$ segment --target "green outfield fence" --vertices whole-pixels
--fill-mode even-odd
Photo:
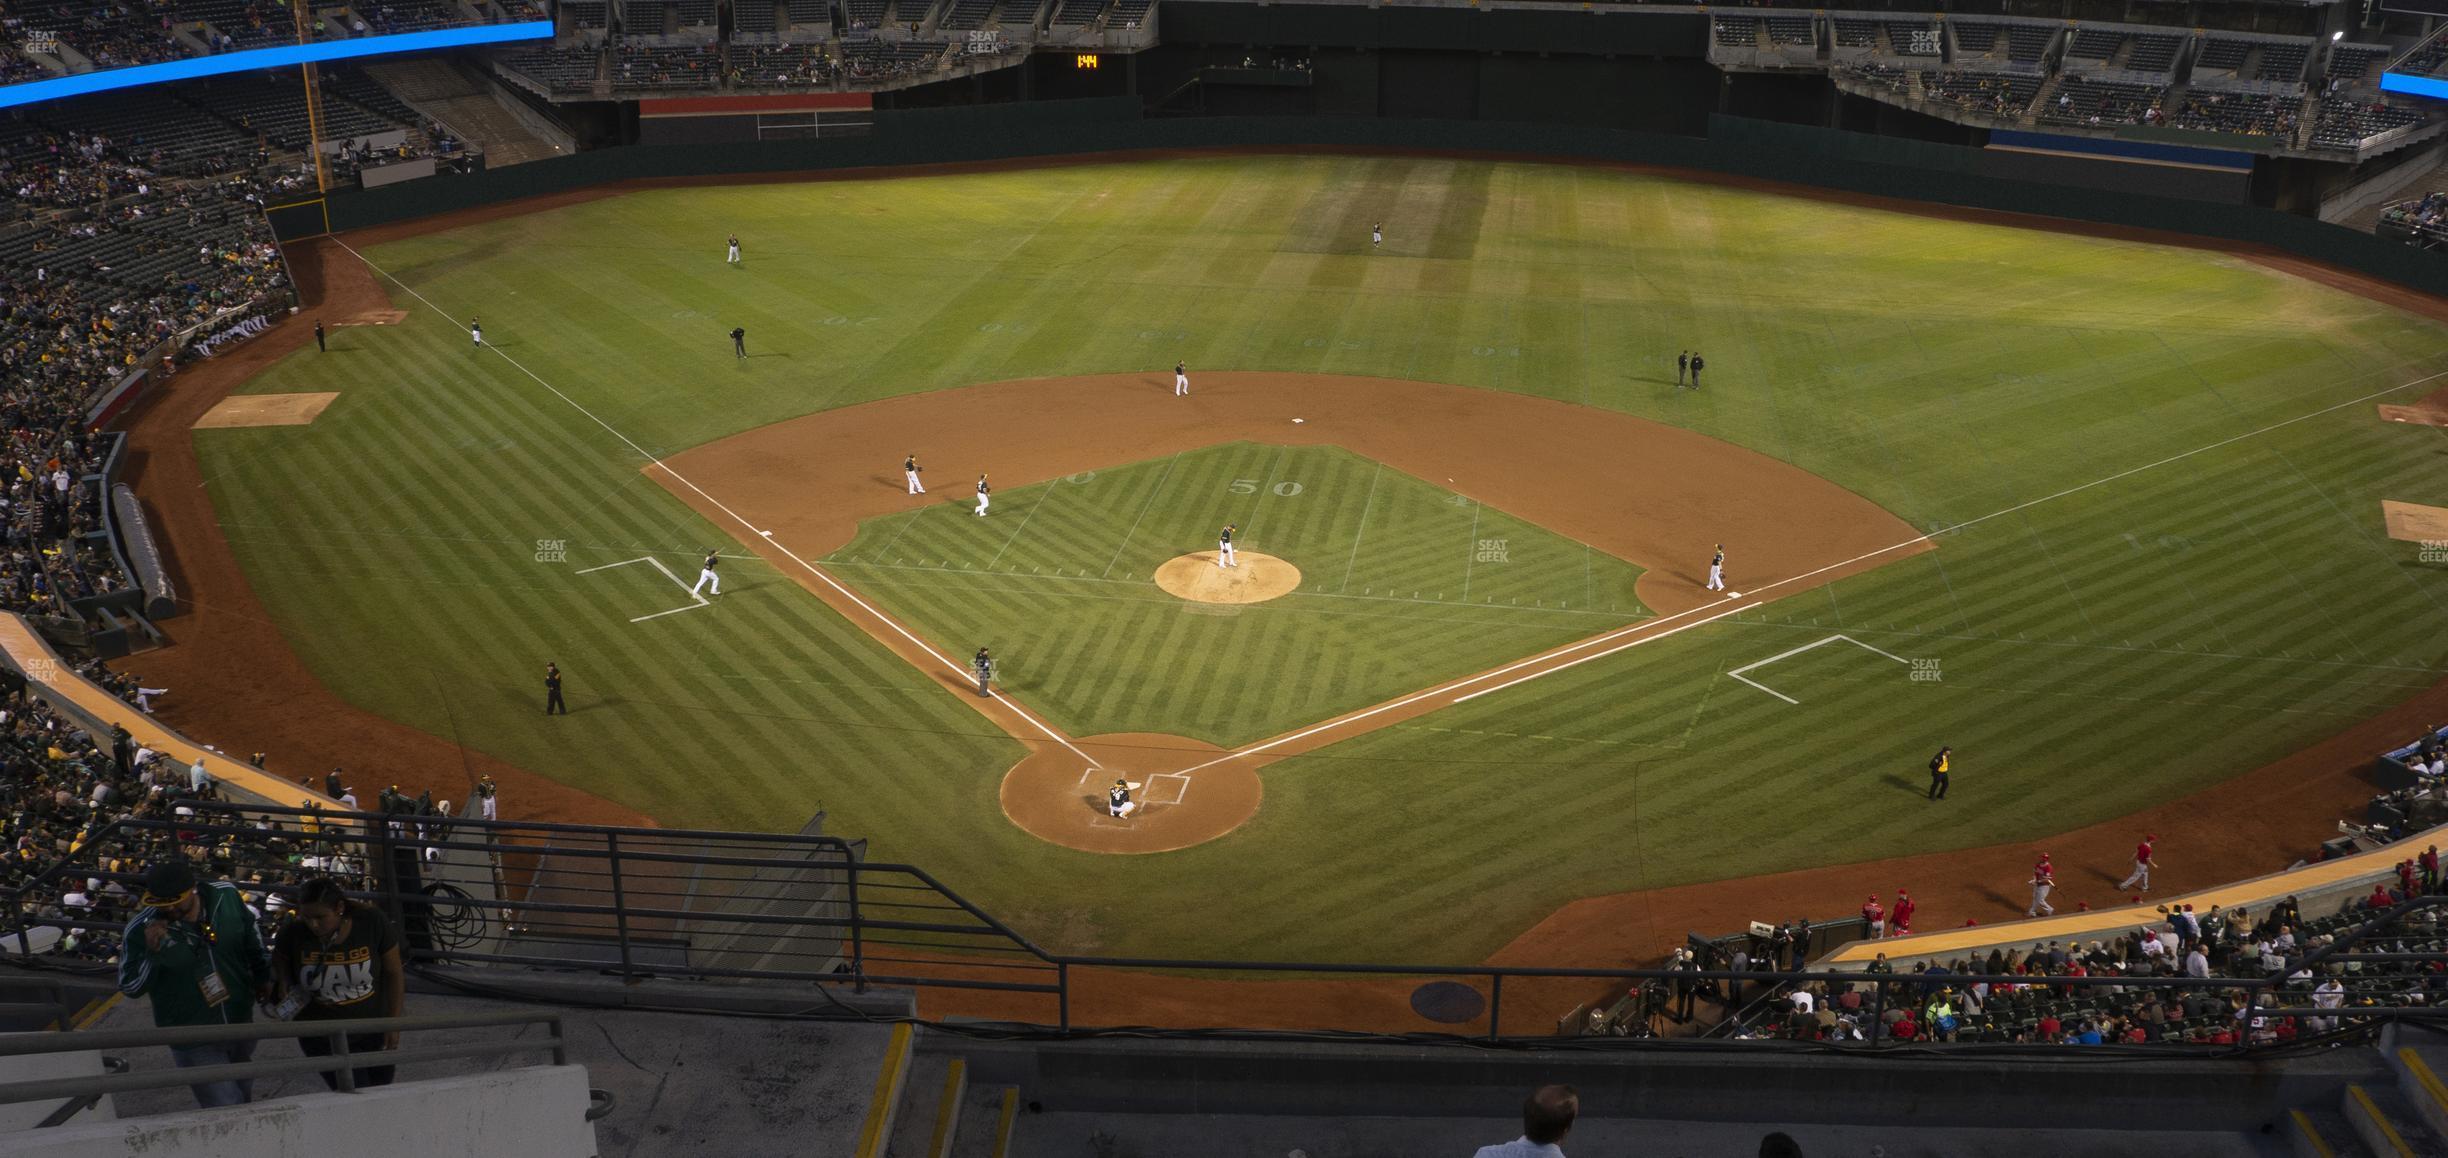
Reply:
[[[2202,239],[2264,246],[2432,294],[2448,296],[2448,267],[2433,256],[2356,231],[2275,210],[1984,176],[1975,171],[1982,149],[1713,115],[1706,139],[1562,125],[1421,119],[1302,117],[1144,118],[1136,97],[915,110],[878,110],[872,136],[839,139],[623,147],[585,152],[482,172],[331,195],[319,210],[276,217],[284,241],[570,192],[624,180],[677,180],[1127,153],[1132,151],[1321,149],[1483,153],[1521,159],[1648,166],[1782,182],[1844,192],[2167,232]]]
[[[867,862],[861,843],[823,836],[670,830],[330,812],[196,801],[194,817],[115,820],[5,899],[0,961],[106,973],[128,913],[62,913],[54,902],[66,881],[97,879],[137,891],[143,867],[193,848],[211,849],[211,875],[236,882],[277,919],[273,897],[312,875],[331,875],[355,896],[383,908],[403,933],[405,959],[432,976],[491,992],[515,992],[523,974],[588,972],[630,981],[677,980],[994,992],[1043,1007],[1042,1017],[1005,1019],[1013,1028],[1066,1036],[1140,1031],[1131,1026],[1083,1024],[1073,1007],[1101,985],[1158,986],[1167,978],[1447,980],[1483,991],[1487,1005],[1448,1034],[1402,1034],[1400,1039],[1541,1042],[1576,1036],[1547,1003],[1557,986],[1640,995],[1646,983],[1691,986],[1732,1011],[1755,985],[1771,992],[1796,981],[1874,982],[1868,1012],[1874,1023],[1889,1002],[1918,1002],[1922,990],[1983,981],[2064,988],[2244,991],[2261,1016],[2342,1018],[2341,1034],[2372,1033],[2393,1020],[2448,1021],[2448,1008],[2397,1004],[2317,1009],[2288,977],[2328,964],[2432,962],[2437,953],[2386,952],[2386,944],[2448,905],[2448,895],[2421,896],[2357,919],[2329,944],[2299,953],[2268,974],[2211,978],[1616,969],[1154,959],[1048,953],[913,865]],[[2148,1049],[2252,1054],[2252,1048],[2164,1043]],[[1530,994],[1534,1009],[1505,1021],[1507,991]],[[1849,1045],[1866,1051],[1931,1044],[1873,1040]],[[67,953],[58,938],[71,933],[89,940],[84,954]],[[1208,1029],[1239,1033],[1227,1008]],[[1603,1038],[1636,1046],[1644,1037]]]

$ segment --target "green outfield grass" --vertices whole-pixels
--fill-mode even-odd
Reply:
[[[415,291],[404,326],[339,331],[331,354],[290,357],[248,389],[342,391],[312,427],[198,432],[200,454],[228,534],[278,625],[321,678],[358,705],[684,824],[790,829],[819,807],[881,859],[912,859],[1026,932],[1066,949],[1179,956],[1475,960],[1572,896],[2039,837],[2214,783],[2364,718],[2440,677],[2448,616],[2441,571],[2382,533],[2380,498],[2448,506],[2438,430],[2379,423],[2368,398],[2448,370],[2441,326],[2220,255],[1899,215],[1596,169],[1410,158],[1212,157],[955,176],[646,192],[374,247],[368,256]],[[683,602],[648,564],[581,570],[651,555],[687,579],[704,544],[731,541],[639,474],[640,456],[537,379],[655,453],[874,397],[1026,376],[1156,370],[1186,358],[1193,367],[1376,374],[1538,394],[1670,422],[1794,462],[1943,534],[1940,550],[1271,767],[1260,814],[1227,839],[1162,857],[1102,858],[1042,845],[1001,818],[994,789],[1021,748],[760,561],[734,563],[719,606],[631,622]],[[1058,658],[1022,695],[1069,725],[1252,736],[1297,713],[1288,691],[1206,706],[1286,676],[1242,660],[1283,625],[1450,669],[1571,629],[1564,616],[1389,602],[1385,620],[1314,610],[1348,593],[1305,592],[1278,612],[1198,620],[1127,590],[1084,601],[1075,582],[891,569],[874,525],[842,569],[958,646],[984,631]],[[1149,464],[1033,495],[1080,533],[1015,535],[1002,561],[1050,567],[1111,524]],[[1132,574],[1244,514],[1262,541],[1297,528],[1185,492],[1160,533],[1144,525],[1093,562]],[[899,530],[947,560],[1011,530],[926,513]],[[1339,480],[1303,531],[1332,544],[1365,464],[1319,451]],[[1092,664],[1077,633],[1197,624],[1214,666],[1156,638],[1099,640]],[[1957,747],[1956,789],[1942,814],[1920,802],[1919,765],[1940,742]],[[548,657],[570,672],[571,717],[543,719],[531,673]],[[1346,572],[1452,570],[1450,537],[1441,559],[1366,548]],[[1408,681],[1359,670],[1293,676],[1353,700]],[[1209,479],[1260,478],[1266,448],[1222,448]],[[1674,352],[1707,353],[1707,389],[1672,389]],[[466,348],[469,313],[518,365]],[[723,334],[738,324],[759,358],[733,360]],[[727,233],[747,243],[743,268],[721,261]]]
[[[1074,736],[1145,731],[1185,735],[1230,748],[1627,624],[1644,613],[1633,590],[1640,568],[1341,449],[1236,443],[999,493],[989,519],[973,518],[970,500],[949,498],[919,511],[869,520],[827,563],[951,654],[991,643],[1001,661],[1003,685]],[[1241,527],[1237,548],[1283,558],[1303,571],[1300,589],[1273,601],[1236,608],[1188,604],[1149,583],[1156,567],[1180,555],[1214,548],[1215,529],[1228,521]]]

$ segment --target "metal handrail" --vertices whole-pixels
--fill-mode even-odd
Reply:
[[[484,903],[516,926],[518,915],[570,914],[602,921],[602,933],[557,940],[561,929],[523,930],[525,942],[492,947],[433,945],[409,950],[418,963],[542,965],[633,977],[661,975],[865,986],[877,984],[1049,995],[1058,1003],[1053,1028],[1070,1033],[1074,967],[1140,972],[1203,972],[1248,978],[1310,976],[1434,977],[1484,980],[1491,996],[1484,1038],[1504,1038],[1500,1005],[1507,982],[1547,980],[1758,984],[1770,987],[1815,981],[1870,984],[1882,1012],[1889,995],[1982,984],[2044,987],[2062,992],[2100,989],[2243,992],[2249,1000],[2277,1000],[2300,970],[2360,956],[2354,951],[2414,911],[2448,906],[2448,896],[2420,896],[2337,933],[2331,946],[2300,952],[2281,971],[2215,978],[2119,975],[2075,977],[1969,972],[1804,971],[1245,961],[1061,955],[1040,948],[912,865],[863,863],[845,841],[843,861],[790,859],[802,850],[838,839],[707,833],[733,844],[764,843],[785,860],[715,857],[756,867],[840,873],[840,890],[824,901],[847,915],[685,910],[627,903],[652,892],[618,871],[634,844],[673,834],[595,826],[549,826],[460,820],[453,828],[499,840],[422,841],[373,822],[361,833],[324,833],[314,840],[356,847],[378,891],[358,893],[399,916],[432,907],[426,896],[398,891],[394,855],[425,847],[495,853],[543,851],[559,862],[604,862],[570,901],[535,901],[504,896]],[[632,955],[632,947],[689,945],[689,936],[667,937],[651,924],[669,921],[759,935],[773,942],[764,956],[733,964]],[[300,809],[211,806],[223,816],[114,822],[86,844],[85,859],[101,855],[112,835],[140,835],[174,829],[247,837],[260,831],[230,822],[238,815],[310,815]],[[872,911],[907,911],[910,901],[861,901],[861,879],[872,897],[878,876],[916,882],[890,887],[935,894],[934,910],[956,908],[978,922],[973,926],[874,917]],[[602,833],[601,846],[543,848],[508,841],[545,828]],[[2317,1016],[2448,1016],[2448,1010],[2400,1013],[2394,1006],[2324,1010]],[[618,947],[618,959],[555,951],[561,944]],[[887,955],[902,948],[945,950],[941,957]],[[929,935],[975,937],[975,942],[946,944]],[[112,928],[107,922],[53,921],[42,923]],[[1904,943],[1900,949],[1915,959],[1937,958]],[[682,854],[647,853],[659,860],[690,861]],[[21,929],[29,922],[23,902],[14,915]],[[607,878],[615,889],[607,906],[603,897]],[[295,1030],[275,1030],[261,1036],[295,1036]],[[804,939],[778,930],[809,929]]]

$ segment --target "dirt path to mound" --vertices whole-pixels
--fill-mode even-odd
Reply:
[[[112,663],[116,670],[142,673],[146,684],[172,689],[157,705],[157,717],[194,739],[238,756],[265,751],[269,770],[319,788],[325,771],[338,766],[363,801],[391,783],[413,792],[431,788],[437,799],[466,800],[476,777],[490,773],[500,785],[504,819],[653,826],[653,818],[357,708],[323,685],[291,650],[250,586],[221,531],[195,451],[192,429],[199,418],[241,384],[312,340],[315,320],[354,317],[388,307],[384,289],[362,265],[326,240],[286,247],[305,309],[219,357],[181,368],[157,389],[131,422],[123,477],[148,505],[185,614],[159,624],[172,645]]]
[[[1628,966],[1653,962],[1688,929],[1713,934],[1740,928],[1743,920],[1848,914],[1866,892],[1912,887],[1928,929],[2014,918],[2030,851],[2045,848],[2061,866],[2060,911],[2081,900],[2106,901],[2138,830],[2156,832],[2186,858],[2174,888],[2263,874],[2291,863],[2333,832],[2336,818],[2357,815],[2373,789],[2363,773],[2373,756],[2448,716],[2448,678],[2312,747],[2208,789],[2140,813],[2023,845],[1966,850],[1583,899],[1547,917],[1490,958],[1490,963]],[[179,645],[124,666],[179,682],[163,716],[226,751],[272,751],[275,768],[300,776],[338,763],[373,771],[385,759],[409,786],[425,783],[412,768],[456,767],[457,749],[433,737],[355,711],[306,673],[248,590],[200,489],[186,502],[168,492],[201,487],[184,422],[160,422],[151,411],[182,404],[164,398],[136,420],[134,471],[152,470],[140,491],[152,506],[174,571],[198,611],[169,625]],[[1430,1029],[1401,999],[1416,982],[1184,980],[1077,968],[1080,1023]],[[1446,153],[1475,159],[1584,165],[1908,214],[2221,252],[2434,320],[2448,320],[2448,300],[2272,250],[2191,236],[1834,192],[1805,186],[1707,173],[1526,155]],[[867,179],[1245,153],[1324,152],[1329,150],[1265,149],[1091,154],[961,166],[745,175],[731,180],[617,183],[350,233],[359,246],[499,220],[653,187]],[[331,313],[390,305],[366,269],[325,242],[288,246],[302,298]],[[173,382],[170,392],[218,397],[277,356],[310,340],[311,310]],[[509,801],[536,798],[542,818],[617,821],[638,818],[606,802],[488,760]],[[925,1013],[1051,1018],[1051,1001],[933,989],[921,997]],[[1568,984],[1506,988],[1506,1029],[1518,1031],[1587,997],[1591,986]],[[185,678],[188,672],[216,682],[244,673],[245,694]]]

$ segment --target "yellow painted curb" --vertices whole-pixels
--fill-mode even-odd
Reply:
[[[880,1067],[876,1085],[862,1128],[855,1153],[860,1158],[882,1158],[886,1146],[889,1123],[903,1084],[911,1051],[912,1027],[905,1022],[893,1026],[886,1054]]]
[[[953,1135],[953,1128],[961,1109],[960,1100],[965,1088],[965,1059],[953,1058],[950,1062],[936,1117],[928,1151],[929,1158],[947,1158]]]
[[[1015,1086],[1004,1091],[1001,1110],[991,1158],[1007,1158],[1010,1142],[1015,1124],[1018,1107],[1018,1090]]]
[[[2399,1059],[2427,1097],[2443,1111],[2448,1113],[2448,1088],[2412,1047],[2401,1047],[2398,1053]]]
[[[2301,1109],[2290,1111],[2291,1117],[2297,1129],[2319,1158],[2335,1158],[2335,1151],[2322,1136],[2307,1114]]]
[[[2366,1089],[2358,1084],[2348,1086],[2348,1096],[2380,1131],[2394,1154],[2401,1158],[2416,1158],[2415,1153],[2385,1114],[2380,1110]]]

